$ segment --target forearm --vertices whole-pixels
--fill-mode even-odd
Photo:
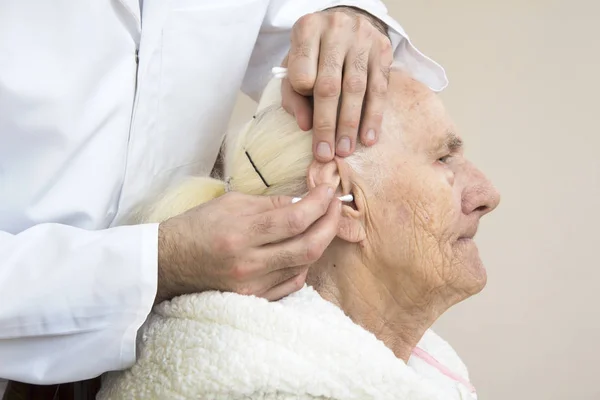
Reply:
[[[122,227],[101,231],[88,231],[58,224],[42,224],[15,235],[0,231],[0,347],[0,376],[18,381],[42,384],[49,384],[80,380],[96,376],[108,370],[126,368],[135,361],[135,339],[139,328],[150,311],[156,293],[157,273],[157,225],[145,225]]]

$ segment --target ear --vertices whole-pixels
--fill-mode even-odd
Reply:
[[[324,163],[314,160],[309,167],[307,173],[307,184],[309,191],[320,184],[326,184],[335,189],[336,196],[340,196],[352,193],[356,197],[350,174],[351,170],[343,159],[336,157],[331,161]],[[343,240],[354,243],[358,243],[366,238],[366,233],[363,222],[361,207],[357,207],[357,201],[342,204],[341,218],[339,224],[337,236]]]

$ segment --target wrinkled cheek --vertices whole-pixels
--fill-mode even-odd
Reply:
[[[440,263],[440,268],[442,271],[446,281],[449,284],[456,281],[460,275],[459,269],[457,263],[457,258],[454,250],[452,245],[447,242],[442,248],[441,252],[442,256],[442,260]]]
[[[445,287],[455,279],[453,268],[450,267],[452,256],[447,250],[440,247],[440,243],[432,238],[432,239],[425,241],[419,246],[419,250],[413,254],[414,258],[414,265],[419,266],[420,284],[426,291]]]
[[[410,223],[411,223],[412,219],[410,210],[408,208],[405,204],[401,204],[395,207],[394,219],[396,223],[402,225],[400,226],[405,226]]]

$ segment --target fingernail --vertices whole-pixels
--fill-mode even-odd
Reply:
[[[367,133],[367,135],[366,136],[368,141],[371,142],[375,140],[375,131],[372,129],[370,129]]]
[[[337,148],[338,151],[346,153],[350,151],[351,143],[349,138],[345,137],[343,137],[338,141]]]
[[[334,189],[330,187],[328,187],[328,189],[327,193],[328,199],[331,199],[333,197],[334,193]]]
[[[331,149],[330,145],[326,142],[320,142],[317,147],[317,155],[320,157],[326,158],[330,158],[331,156]]]

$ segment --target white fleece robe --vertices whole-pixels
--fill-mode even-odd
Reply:
[[[107,373],[97,400],[132,399],[319,399],[472,400],[477,398],[468,381],[467,369],[453,349],[431,330],[427,331],[407,364],[394,356],[392,351],[372,334],[356,324],[337,307],[324,299],[312,287],[306,287],[275,303],[251,296],[214,292],[182,296],[156,306],[143,327],[138,338],[138,360],[130,370]]]

